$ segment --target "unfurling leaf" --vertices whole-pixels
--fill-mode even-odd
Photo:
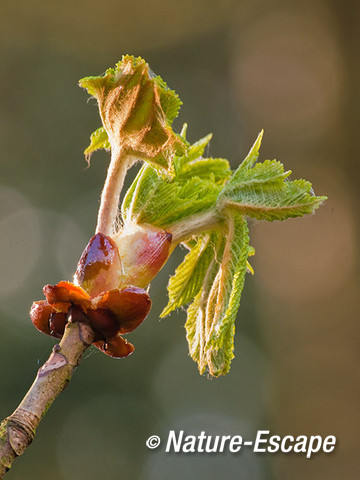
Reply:
[[[178,113],[181,103],[179,98],[174,91],[170,90],[160,77],[155,77],[150,73],[148,64],[142,59],[126,55],[114,68],[108,69],[103,76],[86,77],[79,81],[80,86],[87,89],[88,93],[97,99],[101,118],[112,152],[122,151],[133,158],[147,161],[166,173],[173,174],[173,165],[172,160],[175,154],[183,154],[186,150],[186,141],[172,131],[171,124]],[[88,155],[98,148],[104,148],[101,141],[98,147],[95,139],[87,150]]]
[[[223,186],[231,174],[228,161],[224,159],[205,158],[201,156],[211,136],[208,136],[191,146],[187,154],[174,159],[175,176],[171,179],[161,178],[151,166],[144,164],[124,198],[122,206],[122,215],[125,222],[148,223],[164,229],[170,229],[173,224],[188,218],[214,209]]]
[[[188,304],[186,328],[191,357],[198,363],[201,374],[206,371],[215,377],[228,372],[233,354],[233,337],[235,320],[246,272],[255,273],[248,261],[248,257],[254,254],[254,249],[249,246],[248,231],[245,216],[254,217],[258,219],[279,220],[312,212],[324,201],[325,197],[316,197],[311,192],[311,184],[303,180],[287,181],[290,171],[285,171],[283,165],[275,159],[257,163],[262,136],[261,132],[246,158],[232,175],[226,159],[203,158],[204,151],[212,136],[207,136],[190,146],[186,154],[173,159],[175,175],[170,179],[160,177],[151,165],[143,165],[123,201],[122,208],[125,229],[135,225],[150,224],[173,233],[171,251],[179,241],[190,250],[168,284],[169,302],[160,316],[165,316],[175,309]]]
[[[227,218],[225,234],[217,246],[216,255],[208,266],[201,289],[188,309],[188,316],[186,324],[187,338],[189,345],[190,354],[194,360],[198,362],[199,372],[204,373],[207,369],[209,374],[215,376],[226,374],[230,368],[230,363],[233,357],[233,339],[235,328],[235,320],[244,284],[245,274],[247,270],[247,260],[249,253],[249,241],[247,223],[241,215],[235,213]]]
[[[143,223],[148,223],[171,231],[171,227],[175,222],[179,222],[186,219],[190,216],[211,210],[216,203],[217,198],[221,189],[213,182],[209,180],[203,180],[197,177],[192,177],[184,183],[174,182],[161,182],[138,215],[138,222]]]
[[[260,220],[266,220],[270,221],[279,220],[284,220],[293,217],[301,216],[312,213],[323,203],[326,197],[316,197],[311,192],[311,184],[304,180],[295,180],[291,182],[285,182],[281,185],[271,184],[266,184],[261,186],[249,187],[244,186],[234,190],[224,195],[226,198],[225,207],[238,210],[242,214]]]
[[[159,317],[164,317],[177,308],[187,304],[194,298],[202,287],[206,273],[215,256],[215,245],[216,235],[206,235],[199,238],[195,245],[185,257],[183,261],[176,270],[174,276],[170,278],[168,286],[169,302]]]
[[[90,138],[90,145],[85,149],[84,153],[87,159],[89,159],[92,153],[100,149],[110,150],[110,145],[107,133],[103,126],[94,131],[91,135]]]
[[[180,171],[183,164],[185,164],[202,157],[206,147],[209,143],[212,137],[212,134],[210,134],[202,138],[189,147],[187,154],[179,158],[174,158],[174,164],[176,172]],[[183,134],[185,139],[185,137],[188,125],[186,123],[183,127],[182,136]]]
[[[303,180],[288,181],[287,178],[292,171],[285,172],[282,164],[275,160],[266,160],[262,163],[254,164],[258,158],[262,135],[261,131],[248,155],[231,177],[219,196],[219,209],[230,209],[237,210],[240,214],[261,220],[264,219],[269,221],[278,220],[284,220],[291,217],[296,217],[312,213],[327,199],[323,196],[314,196],[310,182]]]

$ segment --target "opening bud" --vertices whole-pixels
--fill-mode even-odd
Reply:
[[[122,231],[118,233],[114,239],[117,245],[121,259],[123,272],[121,279],[121,285],[126,284],[134,285],[142,288],[146,287],[161,269],[169,257],[172,237],[171,233],[147,224],[128,224]]]

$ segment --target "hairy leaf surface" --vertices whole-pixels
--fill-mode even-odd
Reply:
[[[163,317],[167,315],[172,311],[192,301],[202,287],[206,273],[210,264],[215,257],[216,234],[201,236],[191,249],[175,272],[175,275],[170,278],[168,286],[168,290],[169,300],[168,304],[163,311],[160,316]]]
[[[90,137],[90,145],[85,149],[84,153],[87,158],[90,158],[91,154],[96,151],[100,149],[103,149],[110,150],[110,145],[107,133],[104,127],[100,127],[92,133]]]
[[[231,360],[233,356],[233,338],[235,327],[235,320],[244,284],[245,275],[247,270],[247,260],[249,252],[249,239],[246,221],[241,215],[235,214],[228,217],[226,235],[218,248],[217,256],[222,258],[219,264],[219,258],[214,258],[210,264],[204,277],[203,286],[188,309],[188,318],[186,323],[187,337],[191,356],[198,364],[200,373],[207,371],[215,377],[229,372]]]
[[[258,219],[271,221],[278,220],[284,220],[291,217],[296,217],[311,213],[323,203],[326,197],[317,197],[312,194],[311,184],[304,180],[295,180],[291,182],[285,182],[279,185],[270,182],[261,186],[243,186],[238,189],[234,189],[226,195],[225,207],[237,210],[244,215]]]
[[[193,215],[208,211],[215,207],[222,187],[231,174],[228,161],[224,159],[193,158],[197,155],[202,154],[210,138],[208,136],[191,146],[188,154],[175,159],[175,176],[171,179],[161,178],[151,166],[143,166],[125,197],[122,206],[122,212],[125,222],[134,221],[138,223],[150,223],[156,226],[166,229],[176,222],[181,221]]]
[[[265,160],[264,162],[255,164],[258,158],[262,136],[261,132],[246,158],[235,171],[219,196],[219,209],[237,209],[241,214],[258,219],[272,220],[284,220],[291,217],[295,217],[311,213],[322,204],[326,197],[318,197],[313,194],[310,182],[303,180],[288,181],[287,177],[292,173],[284,170],[283,164],[275,160]]]
[[[97,99],[103,127],[107,134],[112,152],[124,151],[134,158],[146,161],[168,174],[173,174],[173,156],[185,153],[187,148],[185,140],[173,132],[171,124],[178,113],[181,103],[179,98],[174,91],[170,90],[161,78],[152,74],[147,63],[143,59],[126,55],[116,64],[115,68],[108,69],[103,76],[97,76],[85,77],[78,83]],[[90,145],[87,154],[91,154],[95,149]]]

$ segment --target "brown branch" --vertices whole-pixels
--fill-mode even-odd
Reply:
[[[91,327],[87,323],[73,322],[68,322],[61,342],[53,347],[53,351],[43,366],[39,369],[34,382],[18,407],[13,414],[6,418],[0,425],[0,478],[1,480],[16,458],[23,453],[33,440],[37,426],[55,399],[65,388],[69,382],[80,360],[83,353],[92,343],[95,336]]]

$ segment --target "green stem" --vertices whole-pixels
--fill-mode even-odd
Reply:
[[[83,353],[92,343],[94,339],[94,333],[90,326],[84,323],[74,323],[68,322],[63,337],[59,344],[54,346],[53,350],[45,364],[40,368],[32,385],[22,401],[13,414],[6,418],[0,425],[0,478],[1,480],[16,458],[23,453],[33,440],[37,428],[41,420],[58,395],[63,391],[68,384],[80,360]]]
[[[183,241],[190,238],[191,236],[199,234],[216,227],[219,227],[219,216],[216,210],[209,210],[211,211],[195,214],[170,226],[164,228],[172,234],[172,242],[174,246]]]

